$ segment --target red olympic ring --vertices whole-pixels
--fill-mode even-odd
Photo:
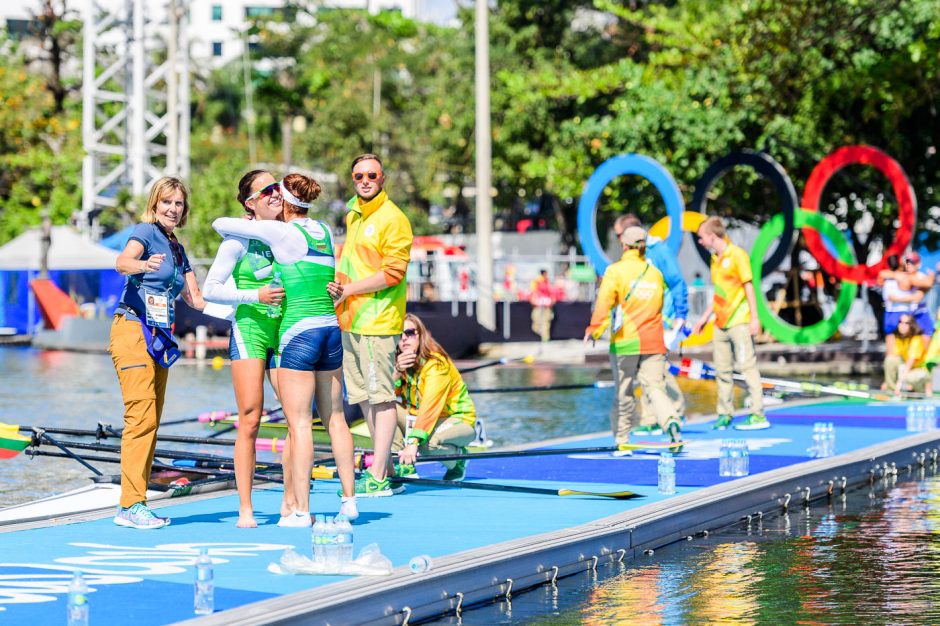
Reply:
[[[859,145],[839,148],[819,162],[812,172],[805,186],[801,206],[808,211],[818,211],[820,198],[827,182],[837,171],[850,164],[870,165],[886,176],[891,184],[899,206],[899,226],[896,237],[877,263],[870,265],[860,263],[850,266],[834,258],[826,248],[817,230],[804,227],[802,231],[808,248],[823,270],[839,279],[861,284],[875,282],[880,271],[887,266],[887,260],[891,255],[901,257],[912,239],[916,221],[916,199],[913,189],[900,164],[883,152],[871,146]]]

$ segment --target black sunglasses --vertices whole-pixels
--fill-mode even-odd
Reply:
[[[371,171],[367,173],[357,173],[353,174],[354,180],[359,181],[363,180],[364,176],[368,176],[369,180],[373,180],[373,181],[377,179],[379,175],[377,172]]]
[[[417,328],[407,328],[409,329],[404,329],[402,333],[404,335],[402,336],[413,337],[418,335],[418,331]]]

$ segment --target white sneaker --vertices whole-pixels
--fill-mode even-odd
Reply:
[[[611,457],[620,457],[633,456],[633,452],[630,450],[618,450],[611,452]]]
[[[311,527],[312,523],[310,513],[306,512],[294,511],[290,516],[282,516],[277,524],[280,527],[295,527],[300,528]]]
[[[355,495],[350,497],[342,497],[341,504],[338,514],[346,516],[351,522],[357,519],[359,514]]]

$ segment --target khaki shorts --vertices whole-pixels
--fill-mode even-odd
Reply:
[[[343,373],[349,404],[356,404],[367,401],[373,405],[396,401],[395,386],[395,355],[399,336],[373,336],[342,332],[343,354]]]

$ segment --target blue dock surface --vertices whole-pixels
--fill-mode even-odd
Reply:
[[[662,496],[656,490],[658,453],[637,452],[625,457],[596,453],[474,460],[468,465],[467,481],[601,492],[631,490],[646,497],[624,501],[594,497],[537,495],[409,484],[405,493],[391,498],[359,499],[360,517],[354,524],[356,551],[375,542],[398,569],[414,555],[425,554],[438,558],[588,525],[597,526],[616,515],[657,504],[668,510],[665,501],[710,488],[734,492],[737,479],[718,476],[718,458],[721,439],[746,439],[749,448],[751,477],[808,462],[814,421],[833,422],[838,456],[913,436],[905,430],[906,403],[825,400],[781,406],[767,412],[773,427],[762,431],[713,431],[710,422],[690,423],[684,429],[685,450],[677,458],[677,494]],[[214,562],[216,613],[349,580],[346,576],[275,575],[267,569],[288,548],[310,555],[311,530],[276,527],[282,491],[276,489],[257,489],[254,500],[259,529],[235,528],[237,500],[233,492],[155,505],[173,520],[169,527],[152,532],[115,527],[110,512],[40,525],[0,528],[0,622],[14,624],[64,623],[67,589],[73,568],[83,570],[90,587],[89,602],[93,623],[165,624],[193,618],[193,563],[200,547],[207,547]],[[311,510],[335,515],[338,481],[314,481]],[[551,443],[552,447],[578,448],[613,444],[608,434]],[[422,478],[439,478],[444,470],[436,463],[417,466]],[[394,572],[403,586],[423,577]]]

